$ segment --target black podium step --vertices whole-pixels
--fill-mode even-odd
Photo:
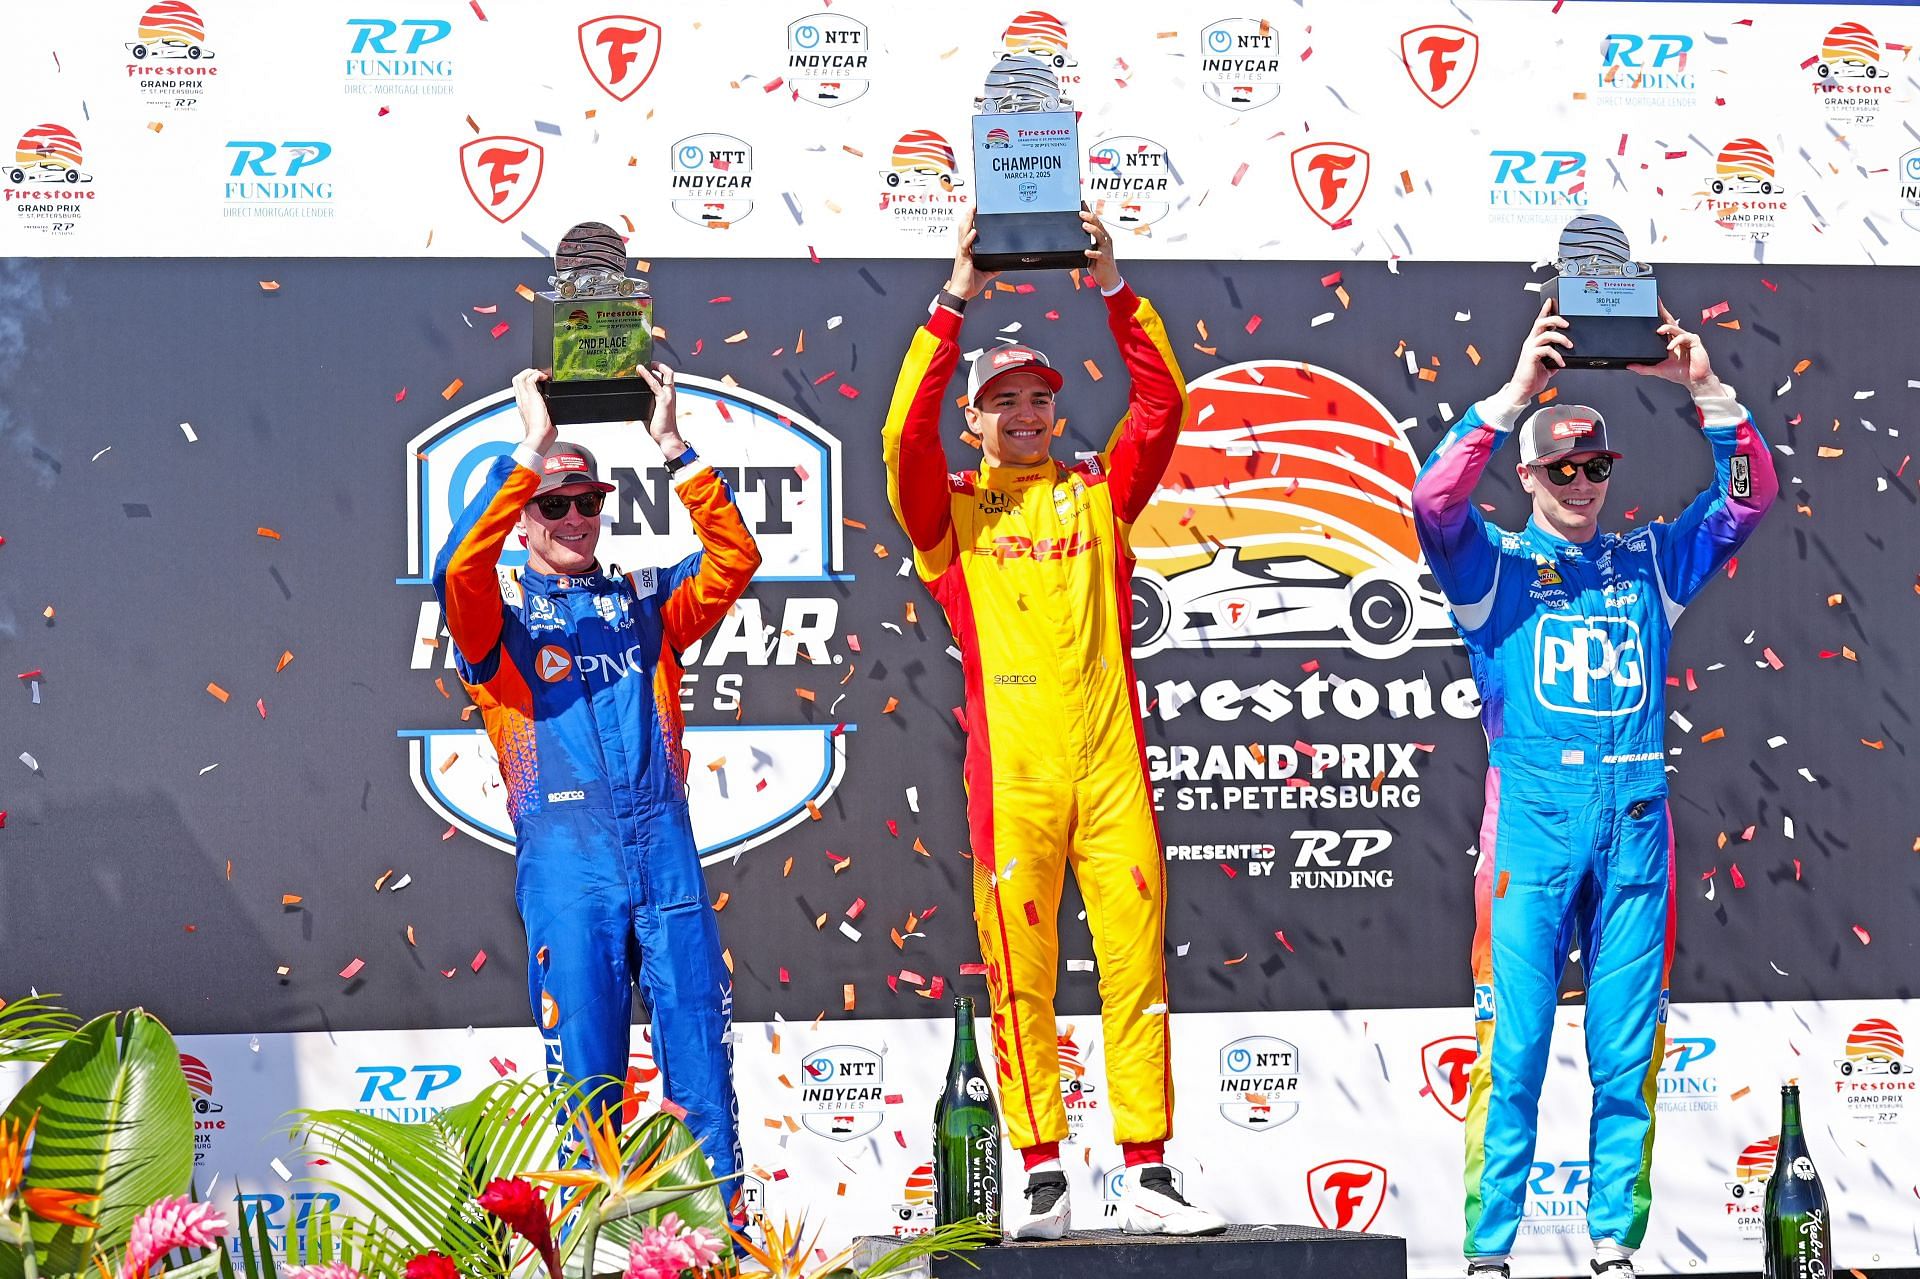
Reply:
[[[1058,1241],[1011,1241],[967,1253],[965,1261],[949,1257],[934,1258],[929,1269],[935,1279],[1199,1279],[1213,1275],[1254,1275],[1284,1279],[1406,1279],[1406,1241],[1398,1237],[1279,1224],[1275,1225],[1231,1225],[1224,1234],[1202,1237],[1132,1236],[1117,1230],[1072,1231]],[[859,1250],[852,1267],[856,1270],[899,1244],[899,1239],[869,1237],[858,1240]]]

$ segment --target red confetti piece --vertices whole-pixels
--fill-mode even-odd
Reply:
[[[17,678],[23,680],[29,680],[41,677],[43,672],[41,668],[34,668],[32,670],[20,673]]]
[[[478,0],[469,0],[470,6],[478,19],[483,22],[487,20],[486,16],[478,3]]]
[[[477,973],[480,971],[487,961],[487,953],[483,950],[479,950],[469,965],[472,972]]]
[[[456,827],[451,823],[446,830],[442,833],[441,839],[443,842],[450,839],[457,833]]]
[[[844,397],[850,399],[857,399],[861,393],[858,389],[848,384],[842,383],[838,389],[839,393]]]
[[[1857,924],[1851,927],[1853,932],[1863,945],[1870,945],[1872,939],[1870,934],[1867,929]]]
[[[984,976],[987,972],[987,965],[982,962],[972,962],[970,963],[962,963],[959,967],[960,976]]]
[[[510,330],[510,323],[506,321],[501,321],[490,329],[491,336],[496,340],[502,336]]]
[[[1775,670],[1779,670],[1783,668],[1783,662],[1769,646],[1763,649],[1763,656],[1770,666]]]
[[[791,979],[789,969],[783,966],[778,969],[778,980],[783,984],[789,984]]]
[[[663,1097],[660,1101],[659,1107],[662,1112],[672,1115],[676,1119],[684,1121],[688,1114],[687,1110],[669,1099]]]
[[[898,825],[896,819],[886,819],[885,823],[891,836],[898,839]]]
[[[1289,953],[1294,953],[1294,948],[1288,940],[1283,930],[1276,930],[1275,937]]]
[[[1793,859],[1795,881],[1800,882],[1802,874],[1802,866],[1801,859]]]
[[[1147,895],[1149,891],[1144,875],[1138,866],[1134,866],[1129,869],[1137,890],[1143,895]]]
[[[763,86],[763,92],[771,93],[779,88],[782,82],[782,77],[775,77]]]
[[[364,968],[364,962],[362,958],[357,957],[338,973],[342,980],[350,980]]]
[[[1746,881],[1737,864],[1733,862],[1729,868],[1730,876],[1735,889],[1745,889]]]
[[[1342,283],[1342,272],[1336,271],[1321,278],[1320,282],[1323,287],[1331,287],[1336,286]]]
[[[866,909],[867,903],[865,897],[857,897],[846,913],[848,919],[857,919]]]
[[[1257,332],[1263,322],[1261,316],[1257,314],[1250,317],[1245,326],[1245,330],[1247,334],[1251,335]]]
[[[261,718],[267,718],[268,714],[264,705],[264,698],[256,700],[256,708]]]
[[[1234,175],[1231,180],[1231,185],[1238,186],[1248,171],[1249,166],[1245,161],[1239,164]]]
[[[404,402],[408,392],[408,388],[403,387],[393,396],[396,403]]]

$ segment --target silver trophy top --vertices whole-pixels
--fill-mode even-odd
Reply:
[[[1557,273],[1563,276],[1588,277],[1635,277],[1651,274],[1651,267],[1630,259],[1630,245],[1622,228],[1610,218],[1597,214],[1582,214],[1568,223],[1560,235],[1558,253],[1553,262]]]
[[[976,111],[987,114],[1041,113],[1062,110],[1064,104],[1057,75],[1048,63],[1030,54],[1005,54],[987,74],[982,94],[976,101]]]
[[[572,227],[561,240],[554,258],[555,273],[549,278],[559,296],[566,299],[639,296],[648,293],[646,281],[626,275],[627,261],[624,242],[609,225],[597,222],[583,222]]]

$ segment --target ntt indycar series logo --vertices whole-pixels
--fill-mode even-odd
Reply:
[[[1275,27],[1265,18],[1227,18],[1205,27],[1200,34],[1202,87],[1207,99],[1236,111],[1248,111],[1270,104],[1281,95],[1282,70]]]
[[[720,133],[701,133],[681,139],[671,148],[670,183],[673,210],[684,220],[721,231],[746,218],[754,208],[752,147],[739,137]]]
[[[203,105],[221,67],[214,64],[215,52],[208,47],[206,24],[194,6],[182,0],[162,0],[145,9],[130,40],[123,41],[126,79],[133,84],[144,103],[152,109],[171,112],[193,112]]]
[[[867,24],[844,15],[820,12],[794,20],[786,29],[787,64],[786,80],[793,98],[829,108],[842,106],[864,95],[869,87],[870,40]]]
[[[1257,1132],[1272,1131],[1297,1116],[1300,1108],[1300,1057],[1296,1045],[1277,1037],[1260,1035],[1233,1040],[1219,1049],[1219,1113],[1235,1125]]]
[[[765,713],[792,700],[770,696],[773,686],[791,691],[794,667],[830,668],[843,659],[829,650],[838,633],[843,561],[840,442],[801,412],[737,387],[683,373],[678,382],[684,425],[708,462],[725,477],[765,559],[752,590],[681,656],[692,827],[703,862],[734,857],[809,819],[808,804],[824,803],[842,781],[847,723],[769,722]],[[493,461],[510,453],[522,433],[510,390],[503,390],[441,418],[406,444],[408,503],[407,573],[397,581],[419,599],[415,629],[406,637],[410,669],[435,672],[457,697],[455,653],[431,589],[433,560]],[[637,426],[605,424],[567,428],[567,437],[593,451],[615,489],[602,512],[601,562],[639,572],[674,563],[700,547],[655,445]],[[404,730],[411,780],[423,802],[456,828],[503,852],[515,848],[496,756],[477,717],[450,712],[441,725]],[[504,596],[517,600],[527,552],[511,536],[499,562]],[[591,674],[596,681],[628,678],[635,667],[606,661]],[[764,683],[769,695],[750,697],[748,688]],[[528,624],[537,635],[543,621],[534,610]]]
[[[877,1130],[885,1118],[884,1059],[867,1048],[842,1044],[817,1049],[802,1060],[801,1123],[808,1131],[835,1142],[853,1142]]]
[[[63,238],[76,233],[97,195],[93,174],[83,166],[84,154],[80,137],[63,123],[45,122],[30,126],[20,135],[10,164],[4,169],[4,196],[17,228]]]
[[[1119,135],[1096,142],[1086,153],[1084,169],[1086,190],[1094,213],[1115,231],[1141,231],[1164,218],[1170,210],[1173,191],[1182,181],[1163,144],[1138,135]]]

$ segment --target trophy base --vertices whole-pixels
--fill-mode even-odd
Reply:
[[[652,389],[637,379],[570,382],[541,381],[539,387],[553,422],[558,426],[634,421],[644,424],[651,418],[655,400]]]
[[[1093,243],[1081,225],[1079,212],[977,214],[978,237],[971,253],[976,266],[988,271],[1067,269],[1087,267],[1086,251]]]
[[[1667,340],[1656,331],[1661,321],[1655,317],[1601,316],[1568,316],[1569,327],[1565,332],[1574,344],[1573,351],[1563,352],[1568,369],[1619,369],[1634,365],[1658,364],[1667,357]]]

